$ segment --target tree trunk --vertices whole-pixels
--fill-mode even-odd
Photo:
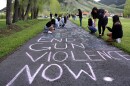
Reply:
[[[21,14],[21,8],[19,6],[18,11],[18,18],[21,20],[22,19]]]
[[[34,19],[34,11],[32,7],[31,12],[31,19]]]
[[[13,23],[17,22],[18,21],[18,17],[19,7],[19,0],[15,0],[14,7],[14,12],[13,19]]]
[[[12,21],[11,23],[11,12],[12,4],[12,0],[7,0],[6,13],[6,23],[7,25],[11,25]]]
[[[24,8],[21,8],[21,19],[24,20]]]
[[[35,8],[34,13],[34,18],[35,20],[38,16],[39,9],[37,8]]]
[[[24,20],[26,20],[28,16],[28,14],[30,10],[31,6],[31,1],[33,0],[28,0],[28,5],[24,16]]]
[[[36,18],[38,17],[39,9],[37,7]]]

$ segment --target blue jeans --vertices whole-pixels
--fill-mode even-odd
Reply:
[[[88,27],[91,32],[91,33],[95,33],[97,30],[95,27],[91,26]]]

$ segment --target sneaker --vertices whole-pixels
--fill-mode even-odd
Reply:
[[[101,38],[102,36],[103,35],[99,34],[98,38]]]
[[[116,41],[117,43],[121,43],[121,39],[119,38],[117,38]]]
[[[48,31],[48,33],[53,33],[50,31]]]

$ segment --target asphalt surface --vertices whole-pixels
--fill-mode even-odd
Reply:
[[[130,86],[130,55],[129,55],[118,49],[108,44],[101,39],[96,37],[96,36],[90,34],[74,24],[69,21],[68,21],[65,27],[65,28],[56,29],[54,33],[51,34],[41,33],[40,34],[29,41],[6,59],[0,63],[0,86]]]

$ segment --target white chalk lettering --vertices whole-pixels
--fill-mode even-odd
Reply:
[[[73,38],[66,38],[66,42],[74,42],[76,40]]]
[[[48,62],[50,62],[52,53],[51,51],[48,55]]]
[[[49,42],[51,41],[43,37],[40,38],[40,40],[39,38],[37,42]]]
[[[121,58],[114,58],[116,57],[112,56],[112,53],[115,53],[115,51],[109,51],[107,52],[109,56],[110,56],[114,59],[117,60],[121,60]]]
[[[71,43],[73,50],[75,47],[75,46],[85,49],[85,47],[81,42],[80,45],[75,44]]]
[[[62,42],[62,39],[59,40],[54,38],[50,41],[52,42],[54,41],[61,42]]]
[[[101,59],[91,59],[91,57],[95,57],[97,55],[89,55],[84,51],[83,51],[86,56],[87,56],[90,61],[104,61]]]
[[[96,81],[97,80],[94,72],[90,64],[88,63],[86,63],[90,70],[91,74],[91,75],[87,72],[82,69],[80,71],[77,75],[65,64],[64,65],[73,76],[75,79],[78,79],[82,73],[84,73],[88,75],[92,80]]]
[[[55,47],[57,46],[57,42],[56,44],[55,42],[54,49],[57,49],[62,50],[67,49],[67,44],[65,42],[65,47],[63,48],[59,48]],[[63,46],[63,45],[62,44],[62,46]]]
[[[107,59],[105,57],[108,57],[109,58],[112,59],[112,57],[108,55],[107,53],[105,53],[105,51],[100,52],[100,51],[97,51],[99,55],[105,60]],[[104,56],[105,56],[105,57]]]
[[[60,77],[61,77],[63,73],[63,69],[57,64],[52,64],[48,66],[43,70],[42,75],[42,77],[47,80],[52,82],[53,81],[60,79]],[[60,71],[58,76],[54,78],[53,79],[47,76],[46,73],[46,72],[51,66],[55,66],[59,68]]]
[[[43,66],[45,64],[41,64],[40,66],[33,75],[34,76],[31,76],[30,69],[28,65],[25,65],[16,75],[6,86],[9,86],[14,83],[14,82],[25,69],[26,71],[29,82],[29,84],[31,84],[36,76],[39,72]]]
[[[27,51],[26,54],[33,62],[36,62],[45,56],[48,52],[46,52],[36,59],[34,61],[34,59]]]
[[[119,54],[123,52],[122,51],[115,51],[115,53],[116,53],[120,56],[127,60],[130,60],[130,58],[126,58],[129,57],[130,57],[129,55],[123,55]]]
[[[68,54],[66,52],[58,51],[60,52],[56,52],[53,56],[54,61],[60,62],[64,62],[68,57]],[[59,60],[55,58],[57,56],[55,55],[59,56],[60,55],[56,55],[60,53],[65,54],[64,58],[65,59]],[[64,57],[62,56],[64,55],[60,56],[61,57]]]
[[[87,61],[87,59],[80,59],[80,60],[75,58],[75,56],[73,52],[74,51],[71,51],[71,55],[73,60],[76,61]]]
[[[51,47],[42,47],[42,49],[36,49],[32,48],[32,46],[39,45],[43,45],[43,43],[34,43],[36,44],[31,44],[29,47],[30,50],[35,51],[40,51],[47,50],[51,50]]]

